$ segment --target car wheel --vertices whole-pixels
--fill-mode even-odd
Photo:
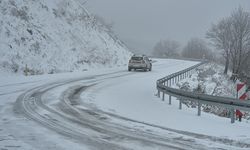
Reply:
[[[150,63],[150,66],[149,71],[152,71],[152,65]]]
[[[131,68],[128,68],[128,71],[131,71]]]

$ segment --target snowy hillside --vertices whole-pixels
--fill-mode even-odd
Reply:
[[[114,38],[107,33],[107,29],[90,15],[86,11],[82,6],[81,1],[73,0],[0,0],[0,69],[10,72],[24,73],[24,70],[29,71],[29,74],[36,74],[83,70],[95,67],[109,67],[122,65],[127,63],[128,57],[130,53],[127,49],[119,40]]]

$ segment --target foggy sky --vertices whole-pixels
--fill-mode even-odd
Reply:
[[[211,26],[212,23],[215,23],[223,17],[230,16],[231,12],[240,6],[245,10],[250,12],[250,0],[88,0],[85,6],[90,12],[101,16],[107,20],[107,22],[114,22],[114,29],[117,35],[134,51],[146,53],[151,50],[156,43],[161,40],[168,39],[179,41],[184,46],[189,39],[196,37],[205,39],[205,35],[207,31]]]

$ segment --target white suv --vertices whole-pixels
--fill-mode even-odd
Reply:
[[[150,61],[149,58],[143,55],[141,56],[137,56],[135,55],[131,57],[129,61],[128,67],[128,71],[131,71],[132,69],[136,70],[137,69],[141,69],[145,71],[149,70],[150,72],[152,69],[151,59]]]

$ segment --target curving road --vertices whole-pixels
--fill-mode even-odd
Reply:
[[[99,150],[100,149],[110,150],[112,149],[116,150],[121,149],[170,149],[176,150],[189,149],[195,149],[199,150],[206,149],[220,149],[218,148],[212,148],[196,142],[195,139],[199,138],[207,140],[211,142],[217,142],[220,144],[228,142],[228,146],[232,144],[230,141],[207,136],[174,130],[151,124],[138,121],[121,116],[114,113],[106,112],[93,106],[83,102],[81,98],[81,94],[97,86],[99,86],[105,82],[109,82],[109,80],[124,78],[131,76],[144,76],[148,73],[120,71],[100,75],[64,80],[38,86],[29,90],[18,97],[14,108],[15,112],[20,113],[39,124],[73,140],[77,141],[91,149]],[[134,128],[129,125],[117,122],[125,122],[128,124],[132,124],[148,126],[169,132],[173,132],[180,135],[188,136],[191,138],[178,138],[178,137],[165,134],[161,134],[149,130],[145,130],[138,128]],[[154,65],[154,69],[158,70],[164,68],[164,64],[159,63]],[[174,63],[172,67],[182,66],[183,62]],[[119,121],[113,122],[114,119]]]

